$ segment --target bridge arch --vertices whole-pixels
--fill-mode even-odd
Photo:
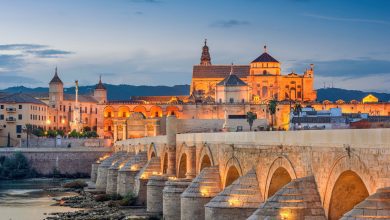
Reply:
[[[276,192],[282,187],[293,179],[296,179],[297,177],[295,170],[291,162],[288,158],[281,156],[280,156],[273,161],[270,166],[267,173],[265,188],[263,192],[264,192],[264,201],[274,194]]]
[[[186,153],[182,153],[179,160],[177,172],[177,177],[180,178],[184,178],[186,177],[187,169],[188,169],[187,166],[187,155]]]
[[[329,205],[328,220],[335,220],[339,219],[347,212],[353,209],[353,207],[362,201],[369,196],[368,191],[361,178],[354,172],[350,170],[347,170],[342,173],[337,179],[333,188]]]
[[[232,156],[227,162],[225,166],[225,168],[224,177],[222,182],[223,184],[223,188],[225,188],[228,186],[241,176],[242,176],[242,169],[240,164],[238,160],[235,156]]]
[[[369,195],[375,193],[376,189],[376,184],[373,177],[370,174],[369,170],[363,161],[357,155],[352,153],[349,157],[347,154],[342,155],[336,159],[331,168],[328,176],[326,182],[323,198],[323,205],[325,212],[328,216],[329,219],[331,219],[329,215],[337,216],[337,213],[330,213],[330,209],[332,201],[335,198],[341,199],[343,197],[334,197],[333,192],[337,193],[338,189],[345,183],[345,179],[349,179],[353,181],[354,187],[360,187],[363,191],[362,182],[367,191]],[[334,202],[331,206],[335,206]],[[346,212],[351,210],[345,210]]]
[[[157,155],[157,150],[155,145],[156,144],[152,143],[149,145],[148,154],[148,160],[149,160],[153,157],[157,157],[158,153]]]
[[[214,166],[215,165],[213,155],[212,157],[212,153],[208,145],[204,144],[201,149],[200,151],[199,158],[197,165],[197,173],[199,173],[201,172],[203,168],[210,166]]]

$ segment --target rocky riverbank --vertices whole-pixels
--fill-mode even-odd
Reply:
[[[104,194],[99,194],[95,192],[87,192],[83,190],[77,189],[73,191],[78,193],[80,195],[69,197],[65,197],[56,200],[55,206],[64,206],[81,209],[77,211],[73,212],[69,212],[49,213],[46,218],[46,220],[87,220],[91,219],[102,220],[113,220],[136,219],[160,219],[159,217],[151,216],[146,213],[145,207],[133,206],[121,206],[121,200],[113,200],[101,201],[96,198],[108,197]],[[55,188],[57,189],[49,189],[52,190],[61,190],[68,191],[73,189]]]

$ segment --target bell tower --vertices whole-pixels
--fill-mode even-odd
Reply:
[[[57,68],[56,66],[54,76],[50,82],[49,85],[49,102],[50,106],[55,106],[59,103],[63,101],[63,83],[59,77]]]
[[[101,80],[101,76],[100,75],[99,81],[94,90],[94,91],[93,95],[95,99],[99,102],[99,104],[108,102],[107,101],[107,90],[105,86],[103,84]]]
[[[205,39],[204,44],[202,51],[201,60],[200,65],[205,66],[210,66],[211,64],[211,57],[209,51],[209,47],[207,45],[207,39]]]

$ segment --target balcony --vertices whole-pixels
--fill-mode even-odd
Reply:
[[[16,112],[16,108],[14,107],[7,107],[6,110],[8,112]]]
[[[8,122],[16,122],[16,118],[12,117],[7,117],[6,120]]]

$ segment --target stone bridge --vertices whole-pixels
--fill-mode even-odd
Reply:
[[[390,219],[390,129],[297,131],[251,132],[176,134],[176,118],[172,116],[167,118],[167,135],[120,141],[116,143],[116,153],[99,164],[94,164],[92,168],[92,176],[97,188],[112,193],[125,194],[133,191],[138,197],[138,204],[146,204],[148,212],[164,215],[164,219],[314,219]]]

